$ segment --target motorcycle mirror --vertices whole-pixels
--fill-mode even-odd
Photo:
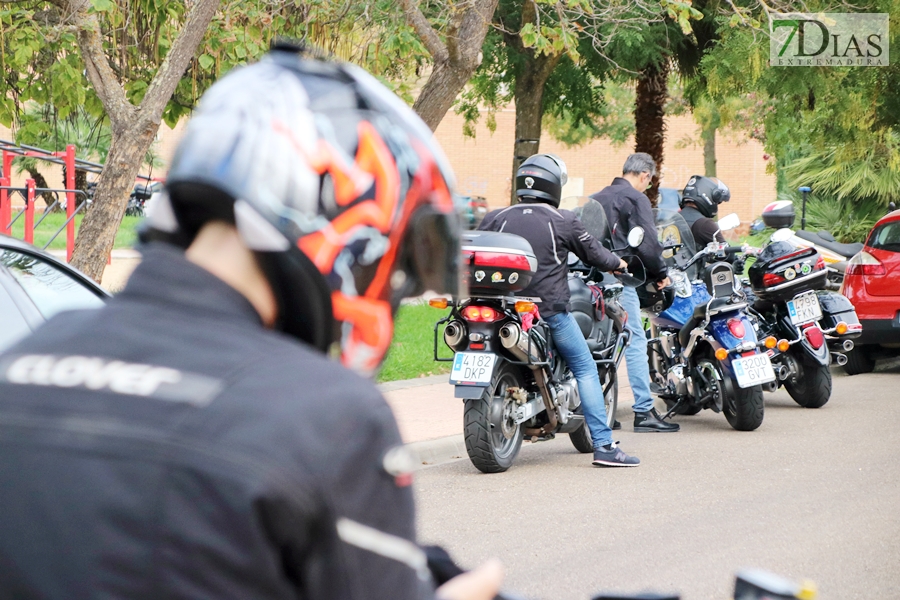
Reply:
[[[637,248],[642,242],[644,238],[644,232],[643,228],[639,227],[634,227],[629,233],[627,237],[627,241],[629,246],[633,248]]]
[[[736,213],[732,213],[720,219],[718,222],[719,229],[722,231],[726,231],[734,229],[740,225],[740,218]]]
[[[782,228],[775,231],[770,237],[770,241],[775,242],[779,242],[786,241],[794,235],[792,230],[787,228]]]

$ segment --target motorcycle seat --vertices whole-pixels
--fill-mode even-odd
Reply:
[[[691,317],[680,330],[678,336],[682,349],[686,346],[690,338],[690,333],[705,319],[707,312],[707,305],[704,303],[695,306]],[[709,306],[709,310],[714,310],[728,304],[729,299],[725,298],[718,298],[712,300]]]
[[[795,234],[802,239],[832,251],[842,256],[851,257],[863,250],[864,244],[858,242],[849,244],[837,242],[833,236],[828,232],[822,231],[815,233],[803,230],[799,230]]]

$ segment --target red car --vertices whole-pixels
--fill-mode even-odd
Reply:
[[[878,221],[870,233],[863,249],[850,260],[843,282],[841,291],[854,305],[863,328],[861,336],[855,340],[856,346],[847,355],[848,361],[843,369],[850,375],[872,372],[877,358],[900,355],[900,210],[895,210]]]

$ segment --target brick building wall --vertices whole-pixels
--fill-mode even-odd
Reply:
[[[462,135],[463,118],[450,110],[435,133],[456,174],[459,191],[464,194],[485,196],[492,208],[508,204],[510,185],[515,113],[511,108],[496,113],[496,131],[492,134],[482,122],[477,125],[475,138],[467,138]],[[717,139],[718,176],[732,189],[732,199],[721,213],[737,212],[745,223],[757,217],[765,205],[775,199],[775,177],[765,173],[764,151],[758,142],[719,135]],[[541,151],[556,153],[566,161],[570,180],[564,195],[588,195],[602,188],[621,172],[622,164],[634,146],[632,141],[616,147],[606,140],[598,140],[580,147],[569,148],[546,135],[542,138]],[[668,117],[662,186],[682,189],[691,175],[703,173],[703,158],[701,145],[678,143],[686,138],[697,138],[697,127],[690,116]],[[164,125],[160,126],[156,150],[166,165],[170,161],[184,126],[184,121],[173,130]],[[61,168],[47,163],[40,168],[52,187],[62,187]],[[25,175],[13,175],[13,185],[24,185]],[[12,139],[10,132],[0,126],[0,139]],[[164,175],[164,168],[154,169],[154,175]]]

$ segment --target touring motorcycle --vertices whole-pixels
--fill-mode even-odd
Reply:
[[[714,242],[697,251],[689,228],[681,215],[673,211],[656,210],[656,219],[659,237],[669,264],[669,274],[674,292],[672,299],[645,309],[649,315],[651,339],[647,342],[651,373],[651,386],[669,408],[666,418],[678,414],[695,414],[704,408],[723,413],[733,429],[744,431],[756,430],[764,420],[763,385],[776,379],[769,356],[765,352],[765,342],[759,340],[748,313],[748,303],[729,259],[742,248]]]
[[[512,465],[526,437],[533,442],[551,439],[558,433],[567,433],[576,449],[585,454],[593,451],[592,437],[585,422],[576,379],[553,344],[548,326],[539,318],[540,299],[515,295],[527,286],[538,266],[531,245],[522,237],[507,233],[474,231],[463,233],[462,258],[468,273],[468,296],[454,299],[439,298],[429,301],[432,306],[451,309],[448,316],[435,323],[434,359],[452,361],[450,383],[455,386],[455,396],[464,400],[463,418],[466,450],[472,464],[484,473],[504,472]],[[625,327],[627,314],[618,301],[623,288],[617,279],[585,265],[570,254],[568,282],[572,311],[597,365],[610,427],[614,423],[618,391],[617,369],[631,334]],[[608,230],[601,206],[581,218],[588,232],[599,238]],[[453,358],[439,358],[439,338],[454,352]]]

